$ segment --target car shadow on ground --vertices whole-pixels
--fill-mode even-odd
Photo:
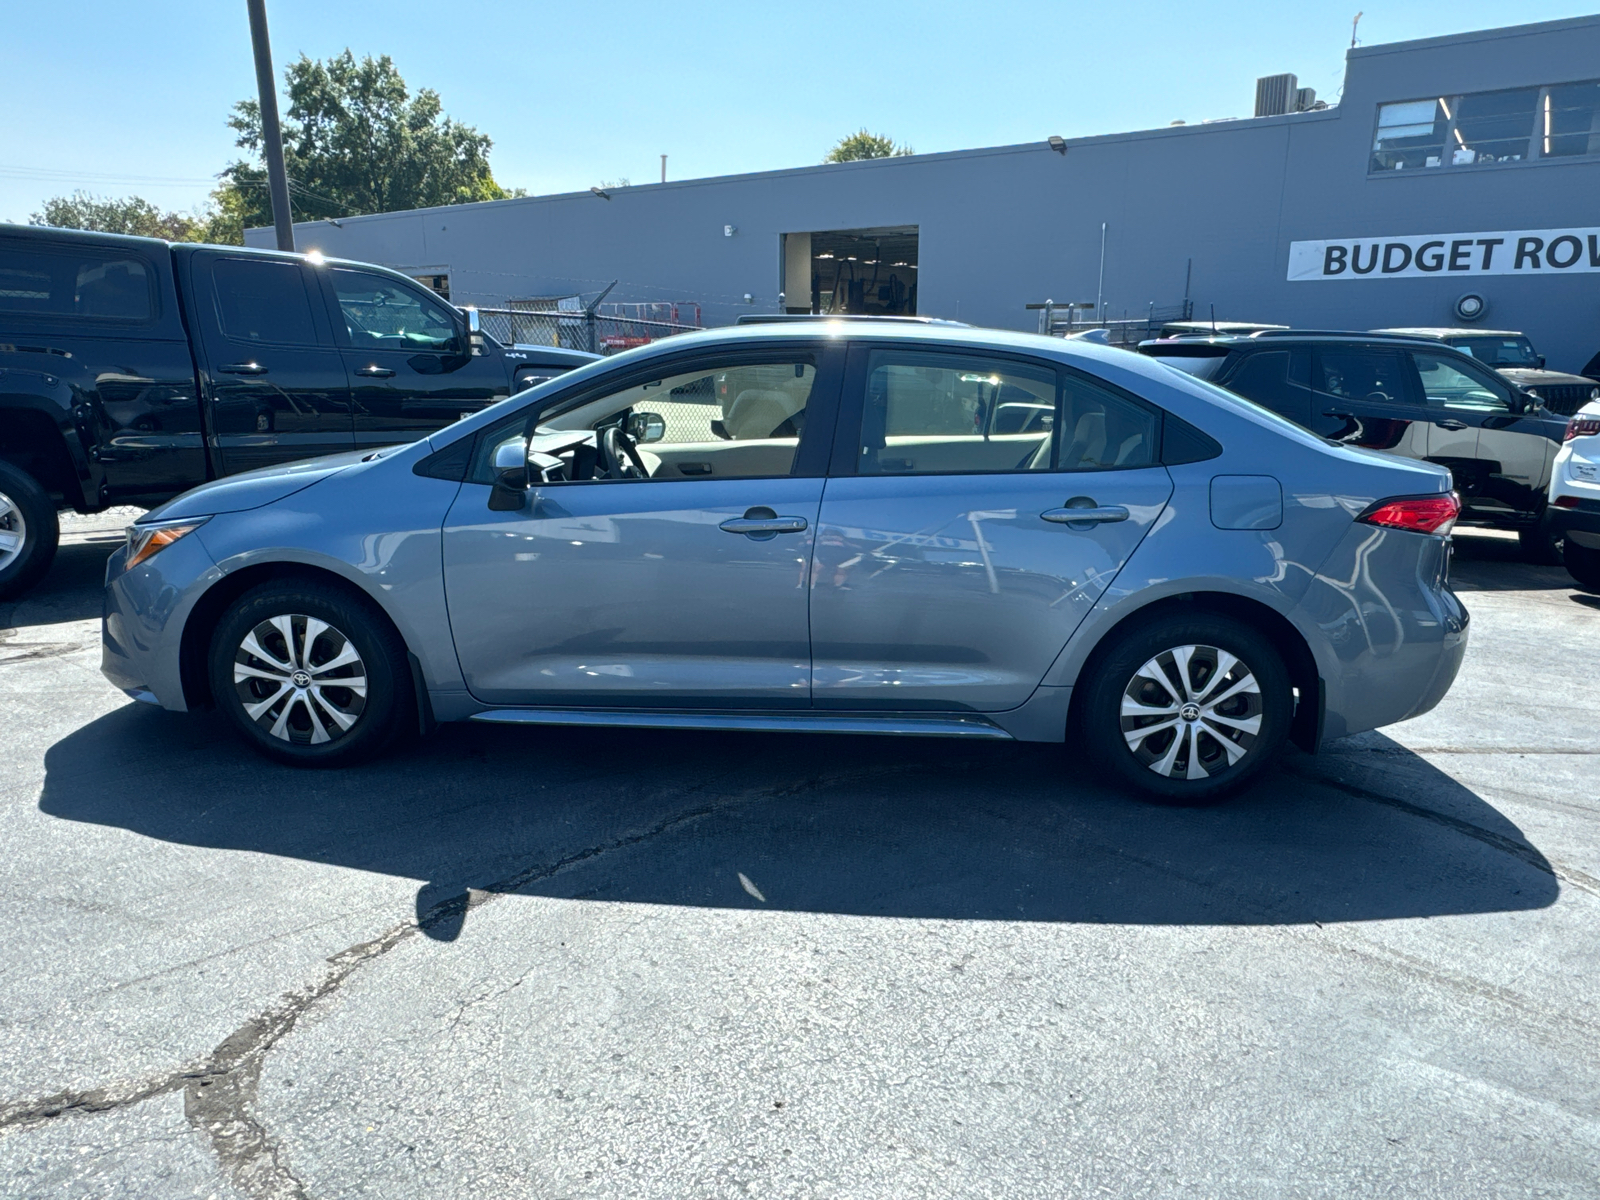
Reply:
[[[1526,591],[1575,590],[1577,585],[1564,566],[1529,563],[1518,541],[1515,537],[1467,531],[1458,533],[1452,540],[1453,553],[1450,569],[1450,586],[1457,591]]]
[[[45,625],[101,617],[103,607],[103,587],[107,559],[124,541],[124,535],[96,533],[65,542],[60,546],[47,574],[34,588],[13,600],[0,603],[0,629],[32,625]]]
[[[40,809],[62,819],[118,827],[171,843],[290,857],[417,880],[417,916],[430,936],[449,940],[461,929],[469,889],[602,901],[945,919],[1224,925],[1351,921],[1534,909],[1552,904],[1560,888],[1548,862],[1498,810],[1398,744],[1374,734],[1344,755],[1291,755],[1282,770],[1221,807],[1199,810],[1152,807],[1095,782],[1069,747],[896,738],[449,726],[392,759],[338,771],[307,771],[266,762],[242,746],[213,714],[178,715],[131,703],[78,730],[49,749]],[[1363,781],[1363,762],[1374,762],[1381,787]]]

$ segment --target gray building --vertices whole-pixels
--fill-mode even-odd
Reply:
[[[388,265],[448,287],[454,302],[487,305],[597,291],[616,279],[609,301],[695,301],[707,324],[729,323],[739,312],[789,310],[912,311],[1000,327],[1035,329],[1029,301],[1093,302],[1105,318],[1170,312],[1187,299],[1196,316],[1332,329],[1459,324],[1458,301],[1479,297],[1478,325],[1528,331],[1555,368],[1580,369],[1600,347],[1600,16],[1351,49],[1339,103],[1322,107],[1289,76],[1260,81],[1256,117],[1127,133],[640,186],[300,224],[299,246]],[[250,230],[250,245],[271,245],[271,230]]]

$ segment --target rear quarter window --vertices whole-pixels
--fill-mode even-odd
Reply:
[[[41,250],[0,243],[0,313],[69,319],[130,323],[147,322],[155,316],[154,267],[140,255],[117,248],[103,251],[60,249]]]

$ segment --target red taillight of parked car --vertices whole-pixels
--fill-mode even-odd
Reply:
[[[1358,516],[1357,521],[1383,527],[1444,536],[1450,533],[1461,509],[1459,497],[1453,491],[1447,494],[1417,497],[1399,497],[1378,501]]]
[[[1579,437],[1600,434],[1600,416],[1575,416],[1570,418],[1565,431],[1564,440],[1569,441]]]

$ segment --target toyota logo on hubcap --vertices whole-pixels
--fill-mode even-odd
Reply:
[[[1186,703],[1180,710],[1179,716],[1183,721],[1192,722],[1199,720],[1200,712],[1199,706],[1193,703]]]
[[[311,683],[311,679],[308,673],[302,670],[296,670],[291,677],[291,681],[295,687],[303,689],[309,687]]]

